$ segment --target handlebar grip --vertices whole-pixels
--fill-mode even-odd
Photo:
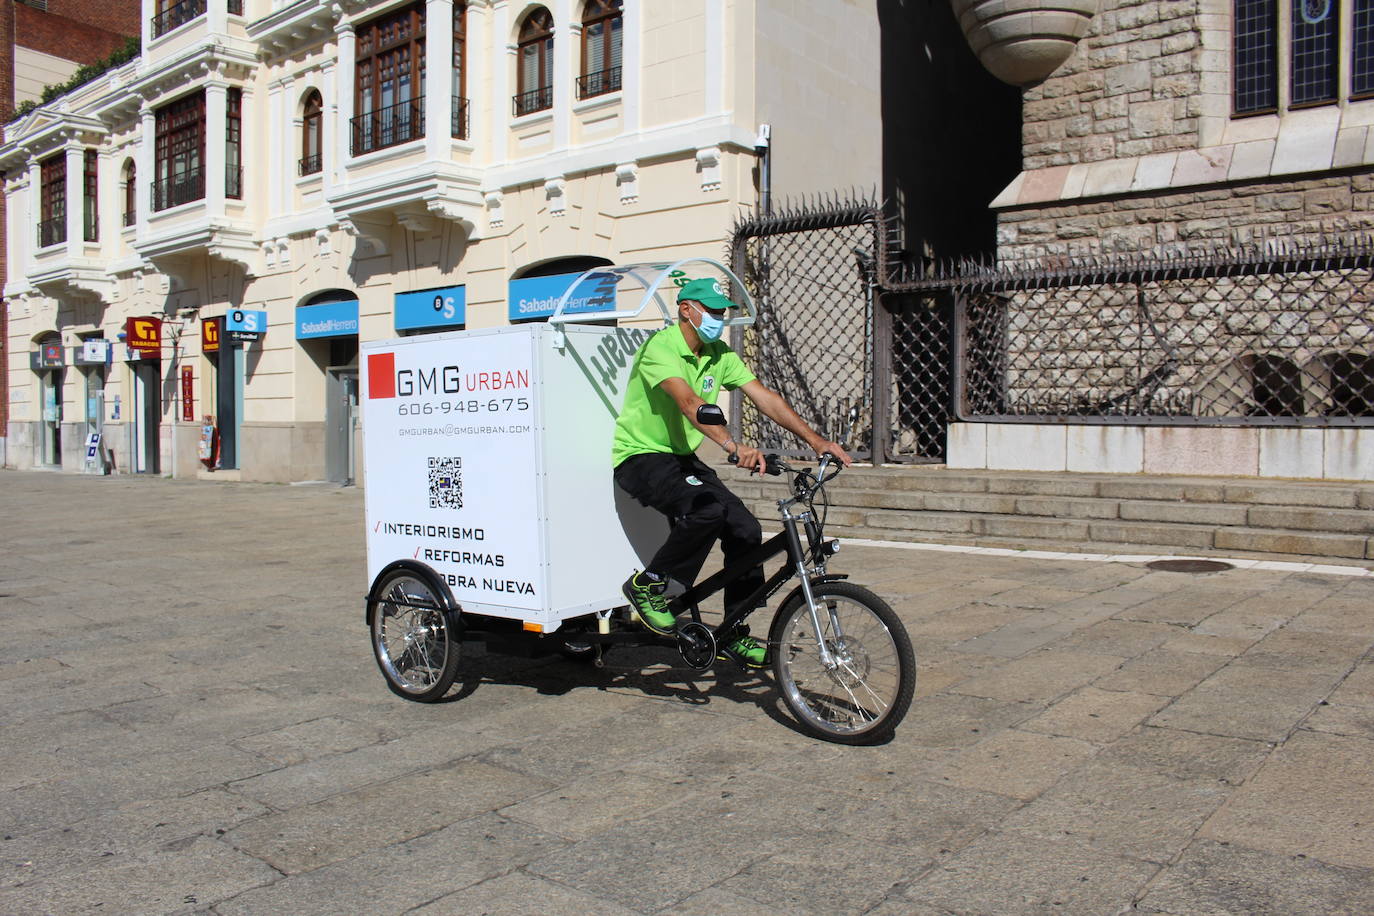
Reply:
[[[738,452],[733,452],[728,455],[727,461],[731,464],[738,464]]]

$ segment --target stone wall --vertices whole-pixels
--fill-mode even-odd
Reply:
[[[1198,25],[1199,0],[1104,0],[1101,11],[1069,60],[1045,82],[1023,93],[1023,167],[1029,170],[1199,147],[1199,127],[1206,84],[1202,36]]]
[[[999,214],[999,255],[1003,261],[1068,254],[1081,250],[1133,251],[1167,247],[1180,243],[1196,246],[1262,237],[1309,238],[1323,234],[1374,231],[1374,174],[1365,171],[1292,180],[1271,180],[1200,188],[1163,194],[1142,194],[1103,199],[1076,199],[1043,206],[1006,209]]]

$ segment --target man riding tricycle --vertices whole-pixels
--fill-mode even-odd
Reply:
[[[817,433],[776,393],[764,386],[721,338],[724,328],[753,322],[753,301],[727,268],[703,258],[678,263],[593,269],[570,285],[549,323],[366,344],[363,379],[369,570],[374,574],[365,609],[376,659],[393,692],[425,703],[443,698],[458,675],[461,641],[482,640],[491,648],[534,654],[551,650],[597,662],[613,645],[674,645],[687,666],[698,671],[726,659],[749,669],[772,668],[784,701],[804,731],[827,740],[858,745],[886,739],[904,716],[915,688],[915,660],[908,636],[892,609],[873,593],[826,570],[839,542],[825,537],[826,485],[851,462],[846,447]],[[738,390],[768,417],[803,440],[820,458],[815,468],[796,468],[733,438],[717,402],[722,390]],[[777,502],[782,530],[764,543],[759,523],[695,451],[708,438],[742,470],[792,476],[789,496]],[[745,622],[795,576],[799,582],[779,603],[764,640],[750,632]],[[584,326],[579,322],[635,319],[652,303],[665,319],[656,332],[636,325]],[[698,583],[697,575],[717,538],[724,554],[724,568]],[[714,626],[702,619],[701,603],[723,590],[725,612]],[[763,564],[785,554],[783,566],[766,576]],[[720,275],[689,278],[688,264]],[[858,411],[854,409],[841,440],[850,437]],[[569,302],[600,306],[570,312]]]

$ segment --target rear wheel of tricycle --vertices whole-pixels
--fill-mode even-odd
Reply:
[[[459,614],[444,607],[431,584],[415,571],[399,569],[385,574],[373,592],[375,597],[369,610],[371,638],[375,658],[389,688],[398,695],[417,702],[435,702],[446,694],[457,676],[460,651]]]
[[[823,663],[815,629],[805,599],[798,589],[780,608],[769,631],[773,671],[784,701],[804,731],[823,740],[852,745],[879,743],[889,737],[907,712],[915,689],[916,661],[908,634],[890,605],[867,589],[850,583],[826,582],[813,585],[825,644],[833,661],[829,668]]]

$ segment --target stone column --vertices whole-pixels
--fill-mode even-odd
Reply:
[[[423,89],[425,102],[425,134],[426,158],[432,161],[451,159],[452,65],[453,43],[453,0],[426,0],[426,75]]]
[[[324,62],[322,66],[321,94],[322,100],[320,151],[322,160],[321,167],[321,176],[323,193],[327,198],[334,184],[334,169],[338,146],[338,137],[347,135],[338,124],[339,108],[338,68],[334,60],[330,59]]]
[[[339,182],[345,182],[346,168],[350,158],[351,122],[354,115],[354,85],[356,66],[356,35],[352,23],[341,23],[335,28],[338,43],[335,95],[337,99],[338,113],[336,128],[338,144],[332,167]]]
[[[67,254],[69,258],[81,257],[84,253],[84,161],[84,148],[75,141],[69,141],[64,148],[66,171],[65,177]]]
[[[157,178],[156,169],[156,112],[145,104],[140,110],[141,132],[136,161],[136,186],[135,190],[136,212],[136,240],[143,240],[147,234],[149,217],[152,212],[152,188]]]
[[[725,0],[707,0],[705,15],[705,80],[704,107],[706,116],[721,114],[726,110],[724,89],[725,77],[726,16],[725,9]]]
[[[286,188],[295,169],[296,156],[287,154],[285,150],[290,149],[291,119],[283,110],[283,98],[284,80],[274,80],[268,84],[268,122],[270,126],[268,137],[268,165],[265,171],[269,179],[267,203],[267,216],[271,220],[285,213]]]
[[[33,273],[36,266],[36,253],[39,247],[37,231],[31,227],[37,226],[42,219],[41,188],[41,166],[38,158],[31,158],[28,164],[29,179],[27,195],[28,199],[28,210],[31,216],[31,221],[25,229],[29,234],[23,249],[25,254],[22,262],[26,276]]]
[[[143,106],[139,111],[139,146],[134,174],[133,202],[137,208],[137,217],[133,223],[133,238],[141,240],[148,234],[148,217],[153,211],[153,184],[158,178],[157,148],[158,138],[158,114],[151,107]]]
[[[625,6],[622,13],[622,114],[623,120],[622,133],[631,134],[638,130],[640,117],[640,92],[643,51],[641,41],[643,4],[632,3]]]
[[[567,148],[570,144],[572,107],[575,98],[574,85],[580,59],[580,24],[574,22],[574,10],[572,0],[559,0],[554,6],[555,27],[553,71],[553,147],[555,151]]]
[[[205,176],[205,202],[208,214],[212,216],[222,215],[224,211],[227,160],[226,151],[227,96],[228,84],[213,78],[205,84],[206,107],[205,154],[202,166]]]

